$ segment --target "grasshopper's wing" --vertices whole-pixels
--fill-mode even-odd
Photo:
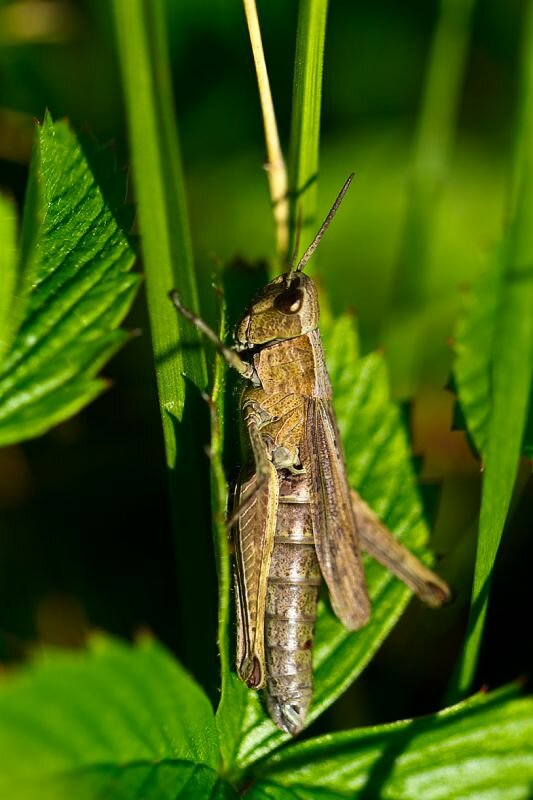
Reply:
[[[340,438],[334,414],[330,404],[320,399],[309,400],[307,411],[305,445],[302,455],[303,466],[310,477],[312,496],[311,505],[315,546],[322,574],[327,585],[333,610],[346,628],[356,630],[366,623],[370,614],[370,606],[363,569],[359,553],[359,539],[353,511]]]
[[[261,688],[265,682],[264,623],[267,582],[275,531],[278,500],[278,480],[275,468],[269,463],[268,475],[260,483],[256,474],[241,481],[236,492],[236,505],[241,504],[246,496],[252,500],[245,503],[234,524],[235,576],[237,619],[237,671],[240,678],[253,688]]]

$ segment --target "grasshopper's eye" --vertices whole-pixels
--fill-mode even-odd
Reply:
[[[303,302],[304,294],[302,290],[298,288],[290,288],[277,296],[274,301],[274,307],[282,313],[288,315],[297,313],[300,309]]]

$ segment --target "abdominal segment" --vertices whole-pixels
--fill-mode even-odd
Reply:
[[[318,594],[321,578],[315,551],[306,476],[288,476],[281,479],[276,531],[267,586],[265,622],[266,696],[270,715],[280,728],[294,735],[302,729],[312,697],[312,647]]]

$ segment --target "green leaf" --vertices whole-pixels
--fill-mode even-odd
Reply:
[[[14,205],[8,198],[0,195],[0,359],[8,344],[11,337],[10,315],[9,311],[12,303],[17,281],[17,272],[16,217]]]
[[[295,231],[298,220],[298,212],[301,213],[301,246],[305,247],[314,235],[315,218],[317,207],[317,191],[319,156],[320,126],[324,48],[327,17],[328,0],[300,0],[298,19],[294,75],[289,155],[289,188],[291,200],[291,235],[294,244]]]
[[[17,296],[4,320],[10,341],[0,369],[0,446],[41,434],[83,407],[106,387],[106,382],[95,377],[100,368],[126,341],[128,333],[117,328],[129,309],[139,284],[139,276],[130,272],[135,254],[124,230],[130,224],[129,211],[121,209],[125,183],[108,169],[115,184],[112,196],[102,191],[83,147],[64,121],[54,123],[48,115],[42,126],[38,126],[31,165],[21,244]]]
[[[181,609],[179,621],[183,656],[187,664],[204,684],[214,684],[216,657],[213,644],[216,635],[210,599],[205,587],[213,584],[213,564],[204,556],[209,543],[210,522],[208,505],[209,477],[205,448],[209,436],[207,408],[200,395],[208,383],[204,347],[194,326],[177,313],[168,296],[172,288],[178,289],[184,304],[197,312],[198,303],[172,87],[164,1],[160,0],[113,0],[116,35],[124,95],[146,282],[149,318],[169,483]],[[205,633],[201,641],[197,634],[199,626]]]
[[[462,658],[452,684],[451,695],[454,699],[467,693],[474,680],[487,610],[491,579],[514,487],[528,414],[533,375],[533,231],[531,225],[533,210],[533,5],[529,3],[523,76],[524,99],[516,163],[515,190],[512,200],[512,213],[506,236],[491,269],[476,288],[469,317],[464,321],[458,335],[455,375],[459,396],[468,426],[482,453],[484,469],[476,562],[467,633]]]
[[[487,440],[493,397],[493,381],[492,374],[497,338],[499,334],[497,323],[503,305],[508,302],[506,283],[509,279],[506,272],[510,269],[509,257],[504,244],[490,259],[486,268],[472,285],[464,300],[463,312],[457,326],[454,342],[455,361],[454,368],[454,379],[458,395],[462,420],[478,452],[484,454],[487,447]],[[530,410],[522,444],[522,453],[531,456],[532,448],[533,414]]]
[[[180,443],[176,439],[176,420],[182,420],[186,390],[185,375],[200,389],[206,388],[206,366],[204,352],[197,333],[190,323],[178,316],[167,296],[174,286],[179,290],[184,304],[197,310],[198,305],[177,128],[174,114],[164,10],[162,0],[113,0],[118,49],[125,97],[134,181],[140,226],[150,322],[160,406],[168,467],[174,469]]]
[[[218,739],[211,706],[199,686],[159,644],[145,637],[134,647],[104,637],[91,639],[88,650],[80,652],[47,651],[22,672],[4,676],[0,682],[0,796],[17,800],[33,800],[37,797],[48,800],[122,800],[135,797],[158,800],[205,797],[236,797],[228,785],[220,782],[217,773],[219,762]]]
[[[465,299],[465,307],[461,318],[458,323],[454,343],[455,360],[454,367],[454,378],[466,427],[479,453],[485,451],[488,424],[490,416],[491,388],[491,378],[490,373],[495,337],[495,324],[504,285],[504,277],[503,270],[504,260],[500,257],[493,256],[487,268],[476,281]]]
[[[250,800],[261,798],[311,800],[336,800],[340,798],[403,800],[465,800],[470,797],[479,800],[526,800],[531,797],[533,785],[533,699],[516,699],[508,688],[490,695],[481,695],[429,717],[329,735],[290,746],[259,765],[253,770],[257,781],[245,795]]]
[[[504,245],[491,258],[486,268],[473,284],[464,301],[463,313],[458,323],[454,343],[455,360],[454,377],[460,403],[460,407],[466,427],[478,452],[484,454],[487,447],[487,438],[494,392],[492,372],[494,366],[495,350],[500,332],[497,328],[498,320],[502,307],[509,302],[506,284],[509,280],[507,273],[510,268],[509,257]],[[522,452],[530,457],[533,425],[529,420],[522,443]],[[533,418],[530,410],[529,417]]]
[[[334,403],[343,440],[350,482],[405,545],[428,561],[427,542],[428,535],[411,462],[409,446],[398,409],[390,400],[384,357],[376,353],[363,357],[359,356],[356,332],[351,317],[344,316],[334,322],[322,325],[323,340],[333,389]],[[309,717],[309,723],[335,701],[355,679],[369,662],[406,607],[410,596],[409,590],[378,564],[365,559],[365,567],[373,607],[371,621],[357,633],[349,633],[334,616],[328,604],[320,602],[317,622],[314,655],[314,698]],[[266,716],[256,692],[248,692],[248,701],[242,720],[242,740],[229,773],[237,774],[288,739]]]

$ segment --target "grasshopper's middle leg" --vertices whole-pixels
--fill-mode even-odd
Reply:
[[[428,568],[408,550],[399,543],[357,492],[351,490],[352,505],[360,538],[361,548],[395,575],[417,594],[426,604],[432,607],[439,607],[451,599],[451,592],[446,582]]]
[[[232,512],[227,521],[228,528],[232,527],[255,500],[267,482],[275,476],[275,470],[268,456],[268,452],[262,437],[260,429],[262,422],[259,414],[252,403],[244,407],[244,420],[249,437],[256,474],[256,480],[249,488],[240,499],[238,505]]]

